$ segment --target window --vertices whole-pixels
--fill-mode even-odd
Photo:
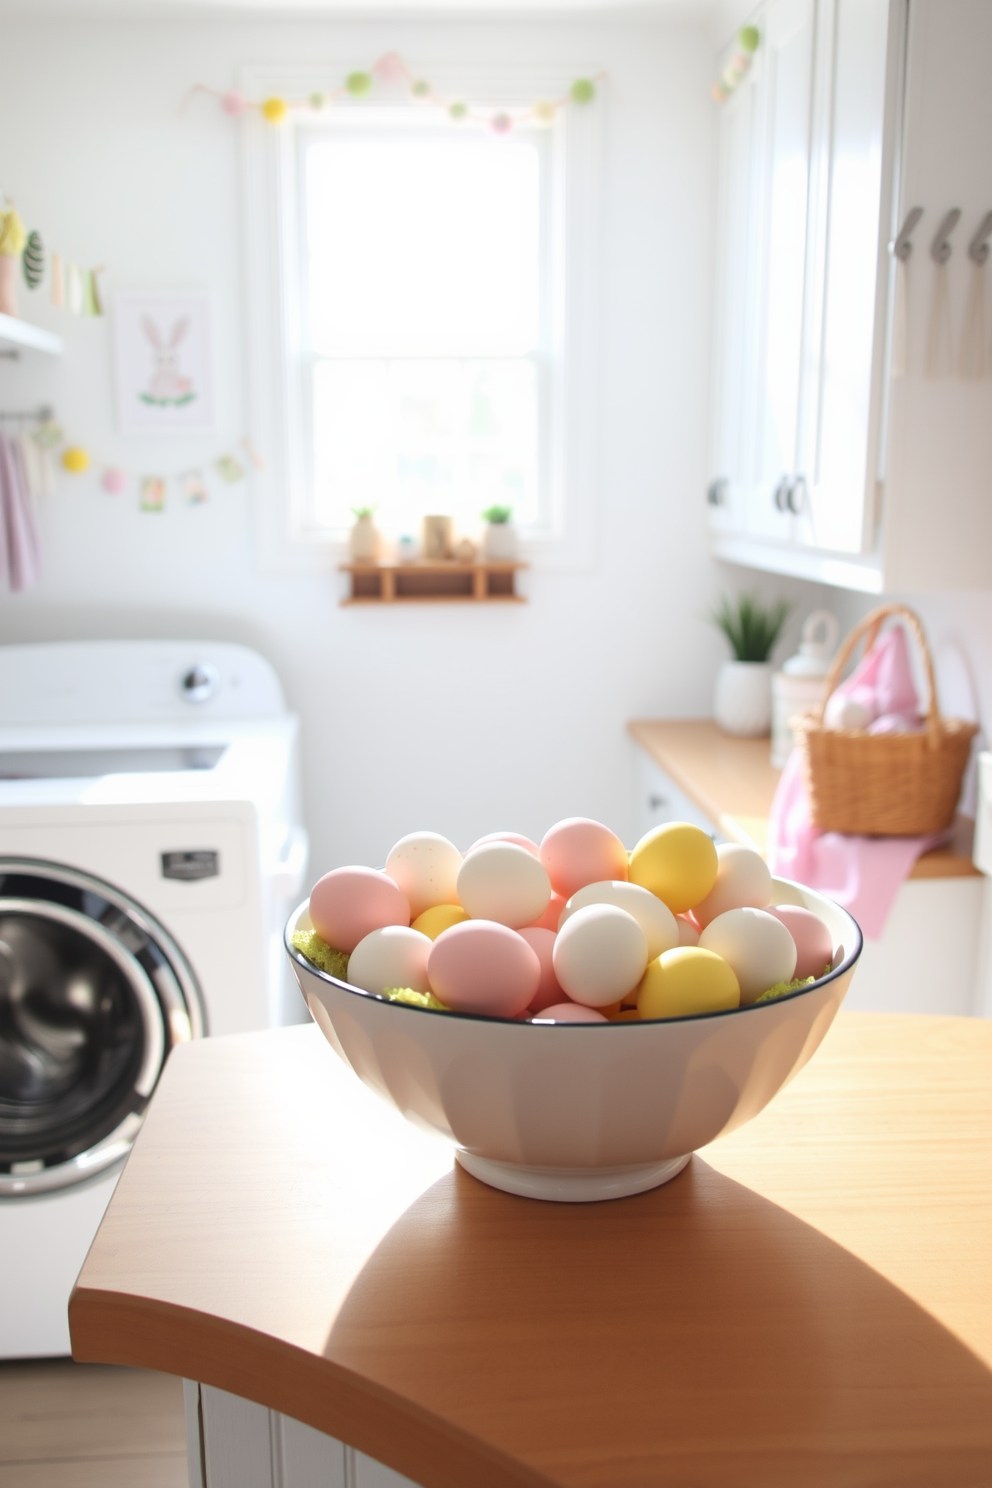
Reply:
[[[410,105],[344,104],[317,116],[302,112],[280,131],[249,120],[248,183],[253,435],[269,457],[259,513],[263,557],[279,565],[311,562],[345,540],[354,507],[375,506],[378,524],[390,535],[417,534],[424,514],[450,513],[460,531],[474,532],[486,506],[510,505],[531,555],[580,562],[588,553],[590,461],[579,467],[595,426],[589,399],[595,375],[588,298],[592,234],[578,231],[579,207],[589,207],[594,180],[593,123],[562,111],[550,128],[522,123],[502,139],[477,126],[453,124],[442,111]],[[252,96],[277,91],[306,97],[306,83],[257,68],[245,81]],[[521,107],[505,90],[491,95],[502,105]],[[553,93],[537,82],[525,102]]]

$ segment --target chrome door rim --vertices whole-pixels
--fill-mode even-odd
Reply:
[[[114,960],[135,996],[145,1037],[144,1057],[131,1086],[141,1108],[127,1112],[110,1133],[69,1159],[48,1165],[41,1159],[13,1163],[9,1172],[0,1172],[0,1198],[21,1198],[74,1186],[122,1163],[130,1150],[169,1051],[177,1043],[202,1036],[205,1031],[202,999],[194,973],[175,941],[155,917],[125,893],[93,875],[62,865],[38,859],[0,857],[0,879],[13,875],[61,884],[96,897],[117,913],[117,923],[109,928],[102,920],[52,900],[20,893],[5,898],[0,888],[0,909],[50,920],[86,936]],[[120,936],[130,928],[130,938],[140,940],[139,951],[152,946],[158,953],[153,971],[144,966]]]

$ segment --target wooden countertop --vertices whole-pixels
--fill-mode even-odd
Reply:
[[[724,734],[712,720],[637,720],[628,724],[629,733],[727,838],[764,852],[767,840],[768,817],[780,773],[769,761],[769,738],[743,739]],[[915,878],[979,876],[972,860],[974,822],[958,816],[949,841],[919,858],[909,877]]]
[[[992,1482],[992,1024],[977,1020],[842,1013],[815,1058],[756,1120],[702,1152],[666,1187],[618,1202],[586,1205],[543,1204],[492,1190],[453,1166],[450,1150],[412,1128],[360,1084],[312,1027],[202,1041],[175,1051],[69,1305],[76,1358],[151,1367],[207,1382],[272,1407],[338,1437],[431,1488],[675,1488],[948,1488]]]

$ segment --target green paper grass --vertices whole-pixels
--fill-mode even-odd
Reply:
[[[766,607],[757,593],[742,593],[732,600],[725,595],[721,597],[719,604],[710,614],[710,619],[726,636],[737,660],[743,662],[767,662],[793,606],[788,601],[779,600]]]
[[[314,965],[323,971],[341,980],[346,980],[349,958],[348,954],[330,947],[313,931],[298,930],[293,933],[292,946]]]
[[[438,1011],[451,1011],[448,1007],[441,1002],[431,992],[420,992],[410,988],[385,988],[382,995],[390,1001]]]

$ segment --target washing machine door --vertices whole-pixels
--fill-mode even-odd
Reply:
[[[203,1034],[202,1003],[192,970],[164,927],[124,893],[83,872],[33,860],[0,858],[0,1198],[70,1187],[120,1162],[130,1149],[169,1052],[175,1045]]]

